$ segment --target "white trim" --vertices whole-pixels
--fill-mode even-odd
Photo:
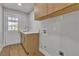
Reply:
[[[3,48],[3,46],[0,46],[0,54]]]
[[[52,56],[52,55],[48,53],[48,52],[41,48],[39,48],[40,52],[44,54],[46,56]]]

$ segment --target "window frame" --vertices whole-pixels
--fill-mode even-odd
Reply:
[[[8,18],[8,31],[11,32],[18,32],[19,30],[19,18],[18,17],[10,16]],[[9,22],[18,23],[16,24],[9,24]],[[9,31],[10,26],[11,28]],[[16,27],[17,29],[18,30],[15,29]],[[14,26],[14,30],[13,28]],[[14,19],[14,20],[13,21],[13,19]],[[15,20],[16,19],[18,20]]]

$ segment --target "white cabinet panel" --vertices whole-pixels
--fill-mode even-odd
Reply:
[[[64,54],[69,56],[69,55],[73,56],[72,55],[76,56],[74,55],[78,56],[77,55],[79,56],[79,50],[78,52],[79,48],[79,11],[75,11],[77,12],[73,12],[68,14],[63,15],[63,19],[61,23],[61,43],[62,41],[61,46],[62,51],[63,49]]]
[[[48,21],[47,19],[47,21],[43,21],[41,24],[40,37],[41,46],[40,44],[41,48],[42,48],[47,51],[50,55],[56,56],[60,54],[58,52],[60,49],[60,40],[61,42],[60,37],[60,23],[61,17],[59,16],[60,17],[52,18]],[[46,30],[46,34],[44,34],[43,30]]]
[[[45,51],[46,49],[45,50],[46,43],[47,36],[48,35],[44,34],[43,30],[47,30],[46,29],[44,25],[42,25],[40,31],[40,48],[44,49]]]

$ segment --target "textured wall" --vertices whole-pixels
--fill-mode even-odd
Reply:
[[[59,55],[59,51],[65,52],[64,53],[64,55],[79,55],[79,11],[74,11],[76,12],[73,12],[59,16],[58,17],[50,18],[41,22],[41,25],[40,36],[41,34],[40,39],[40,47],[47,51],[50,55]],[[43,30],[46,30],[46,34],[44,34]]]

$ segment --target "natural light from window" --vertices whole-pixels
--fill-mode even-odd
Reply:
[[[8,17],[8,31],[18,31],[18,18],[16,17]]]

